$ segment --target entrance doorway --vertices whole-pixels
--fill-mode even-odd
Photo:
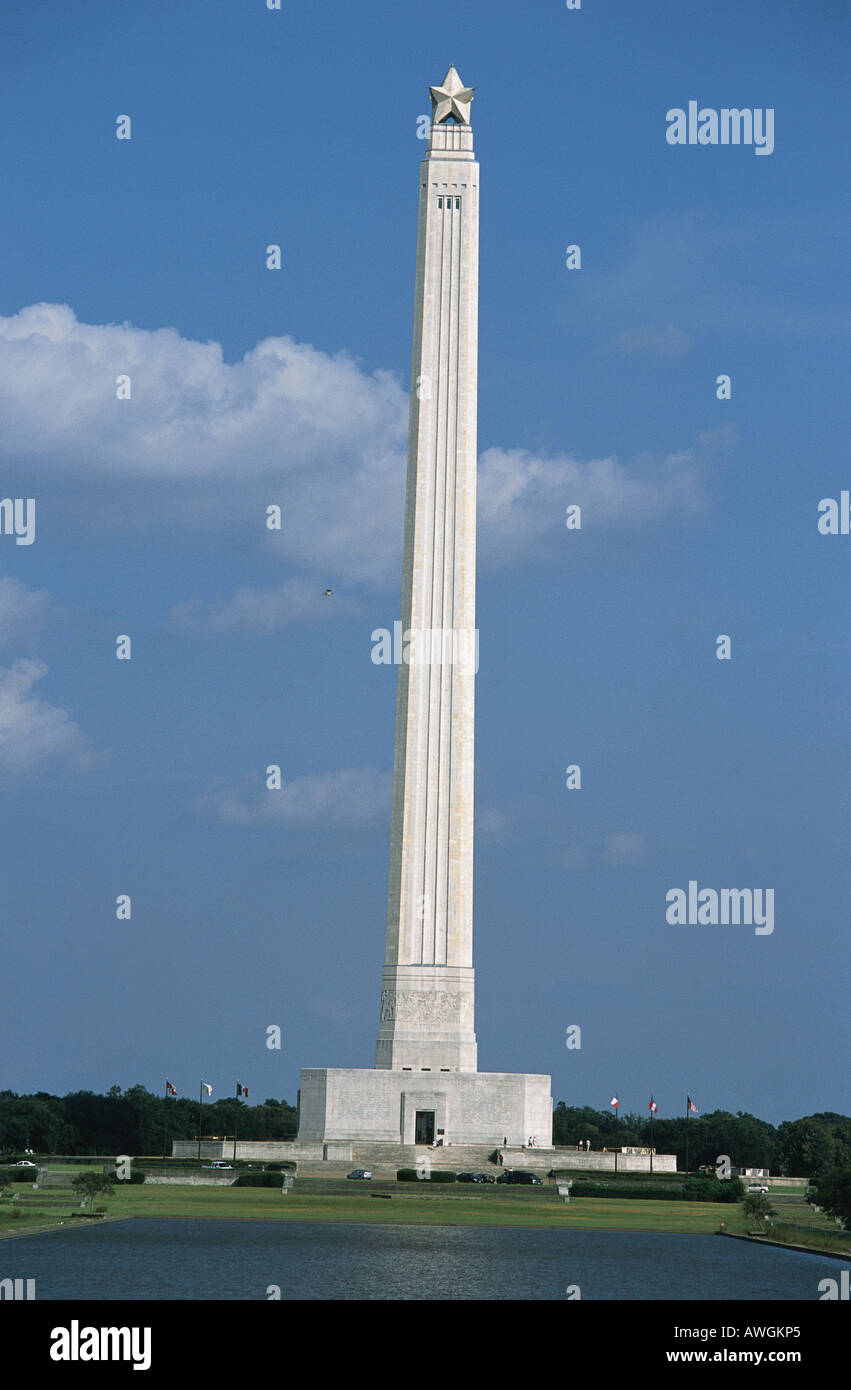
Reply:
[[[416,1111],[415,1131],[415,1144],[433,1144],[435,1129],[435,1112],[431,1110]]]

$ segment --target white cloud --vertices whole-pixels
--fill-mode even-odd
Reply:
[[[567,505],[580,504],[583,526],[652,524],[674,514],[699,512],[706,504],[704,482],[710,456],[727,443],[716,435],[700,438],[696,446],[659,457],[645,455],[629,466],[613,457],[581,462],[567,454],[542,459],[523,449],[488,448],[479,459],[479,553],[482,564],[500,563],[532,556],[545,559],[566,554],[565,522]],[[550,543],[542,549],[545,537]]]
[[[556,861],[573,870],[583,870],[588,867],[589,861],[588,851],[582,845],[574,844],[567,847]]]
[[[50,606],[50,596],[47,591],[30,589],[18,579],[10,577],[0,577],[0,645],[19,645],[28,643],[47,618]]]
[[[625,354],[645,354],[658,357],[671,358],[683,356],[690,350],[692,344],[688,334],[673,323],[668,322],[662,327],[645,325],[628,330],[621,331],[617,336],[614,343],[615,350]]]
[[[246,777],[238,783],[214,789],[198,803],[198,809],[213,813],[222,823],[244,825],[280,823],[300,828],[335,830],[361,830],[380,826],[386,828],[389,820],[392,790],[391,773],[370,767],[341,769],[318,774],[310,774],[288,781],[284,769],[281,790],[266,790],[265,773]]]
[[[503,809],[495,805],[476,806],[475,819],[475,830],[477,842],[482,845],[504,843],[508,834],[509,824],[508,817]]]
[[[607,837],[603,849],[603,862],[611,866],[631,866],[642,862],[647,856],[649,845],[647,838],[639,832],[614,832]]]
[[[266,790],[264,773],[249,774],[235,782],[218,786],[197,801],[196,809],[226,824],[253,825],[274,823],[307,829],[348,830],[389,829],[392,795],[392,773],[371,767],[342,769],[302,776],[288,781],[284,770],[281,790]],[[503,810],[493,805],[486,805],[476,809],[476,843],[486,844],[503,842],[509,825]]]
[[[225,362],[220,344],[186,340],[173,327],[147,331],[127,324],[83,325],[67,305],[37,304],[0,320],[0,405],[5,423],[0,458],[7,479],[26,479],[27,495],[44,496],[76,524],[131,533],[155,525],[182,543],[195,528],[215,530],[304,575],[317,590],[349,584],[398,584],[401,554],[408,394],[390,371],[365,372],[347,353],[331,355],[287,337],[266,338],[233,365]],[[480,561],[487,566],[541,556],[540,537],[549,532],[561,542],[565,505],[579,501],[596,524],[642,524],[701,506],[706,459],[700,445],[657,458],[579,460],[566,453],[543,459],[522,448],[488,448],[480,459]],[[291,579],[277,588],[241,590],[208,606],[188,597],[172,615],[177,624],[215,632],[243,626],[269,631],[300,615],[320,616],[306,588]],[[282,530],[266,530],[266,507],[281,506]],[[116,399],[116,377],[130,376],[132,399]],[[561,543],[550,548],[554,558],[565,554]]]
[[[11,667],[0,670],[0,771],[11,776],[29,773],[44,764],[69,766],[79,769],[88,768],[101,759],[92,750],[87,737],[79,728],[68,711],[53,705],[32,693],[33,686],[47,674],[48,668],[42,661],[19,659]]]
[[[327,597],[317,583],[297,576],[271,588],[264,589],[243,585],[231,597],[206,605],[198,598],[183,601],[172,609],[171,620],[175,627],[211,634],[239,630],[266,632],[276,631],[296,620],[320,621],[349,615],[360,610],[359,606],[348,598],[334,593]]]
[[[345,352],[332,356],[286,337],[266,338],[235,364],[225,364],[220,344],[188,341],[171,327],[148,332],[128,324],[85,325],[67,305],[38,304],[0,321],[0,404],[4,417],[4,452],[37,485],[62,494],[68,507],[101,527],[157,524],[177,529],[204,526],[256,535],[292,566],[346,573],[353,580],[381,581],[396,574],[402,522],[408,396],[390,372],[365,373]],[[265,531],[265,508],[274,502],[282,507],[282,531]],[[116,399],[116,377],[127,374],[131,380],[131,400]]]

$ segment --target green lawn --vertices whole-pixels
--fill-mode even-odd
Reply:
[[[67,1214],[61,1213],[57,1216],[52,1213],[42,1212],[35,1209],[21,1209],[16,1217],[10,1204],[4,1202],[0,1207],[0,1237],[21,1235],[33,1230],[40,1229],[57,1224],[65,1218],[67,1225]]]
[[[706,1233],[716,1231],[722,1218],[731,1230],[739,1229],[739,1210],[710,1203],[682,1203],[604,1199],[585,1199],[568,1204],[555,1200],[550,1193],[532,1198],[526,1192],[515,1202],[500,1195],[489,1201],[486,1194],[472,1196],[469,1200],[441,1196],[393,1195],[390,1200],[375,1198],[365,1190],[337,1195],[299,1194],[297,1188],[285,1198],[277,1190],[143,1186],[118,1189],[114,1196],[95,1202],[105,1207],[109,1217],[183,1217],[217,1219],[269,1219],[291,1221],[364,1222],[374,1224],[475,1225],[561,1229],[584,1229]],[[38,1224],[54,1227],[63,1218],[69,1225],[74,1205],[71,1201],[67,1212],[52,1210],[39,1213],[37,1208],[22,1209],[19,1218],[13,1218],[8,1202],[0,1205],[0,1235],[15,1235]]]
[[[751,1226],[737,1205],[608,1198],[581,1198],[567,1204],[556,1198],[552,1189],[463,1189],[459,1186],[418,1192],[414,1185],[383,1182],[353,1186],[331,1181],[307,1180],[284,1197],[277,1189],[175,1186],[121,1186],[110,1196],[95,1200],[110,1218],[145,1217],[340,1222],[363,1222],[372,1224],[463,1225],[680,1233],[713,1233],[723,1221],[730,1234],[746,1234]],[[67,1204],[40,1208],[31,1187],[20,1185],[25,1204],[0,1201],[0,1237],[18,1235],[35,1230],[84,1224],[71,1213],[81,1210],[73,1193],[68,1189]],[[820,1232],[804,1238],[788,1223],[780,1239],[819,1242]],[[828,1250],[844,1244],[830,1228],[821,1244]],[[47,1187],[43,1193],[58,1196],[62,1188]],[[61,1172],[87,1171],[63,1165]],[[780,1219],[792,1217],[791,1210],[784,1210]],[[800,1215],[811,1215],[802,1202]],[[372,1194],[391,1193],[389,1200]]]

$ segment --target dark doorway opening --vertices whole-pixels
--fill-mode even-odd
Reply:
[[[416,1121],[415,1144],[433,1144],[435,1129],[435,1111],[416,1111]]]

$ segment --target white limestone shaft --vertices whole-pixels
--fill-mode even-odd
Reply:
[[[475,1072],[476,1052],[473,1016],[472,917],[474,763],[474,663],[462,657],[473,649],[475,628],[475,556],[479,169],[474,157],[471,127],[455,121],[468,113],[471,96],[452,67],[441,88],[432,88],[433,120],[428,152],[421,165],[401,615],[403,632],[456,634],[455,647],[447,640],[439,658],[400,665],[397,704],[386,960],[376,1067],[440,1066]],[[406,1005],[397,1012],[387,1003],[397,991],[407,996],[424,991],[442,997],[440,1007]]]

